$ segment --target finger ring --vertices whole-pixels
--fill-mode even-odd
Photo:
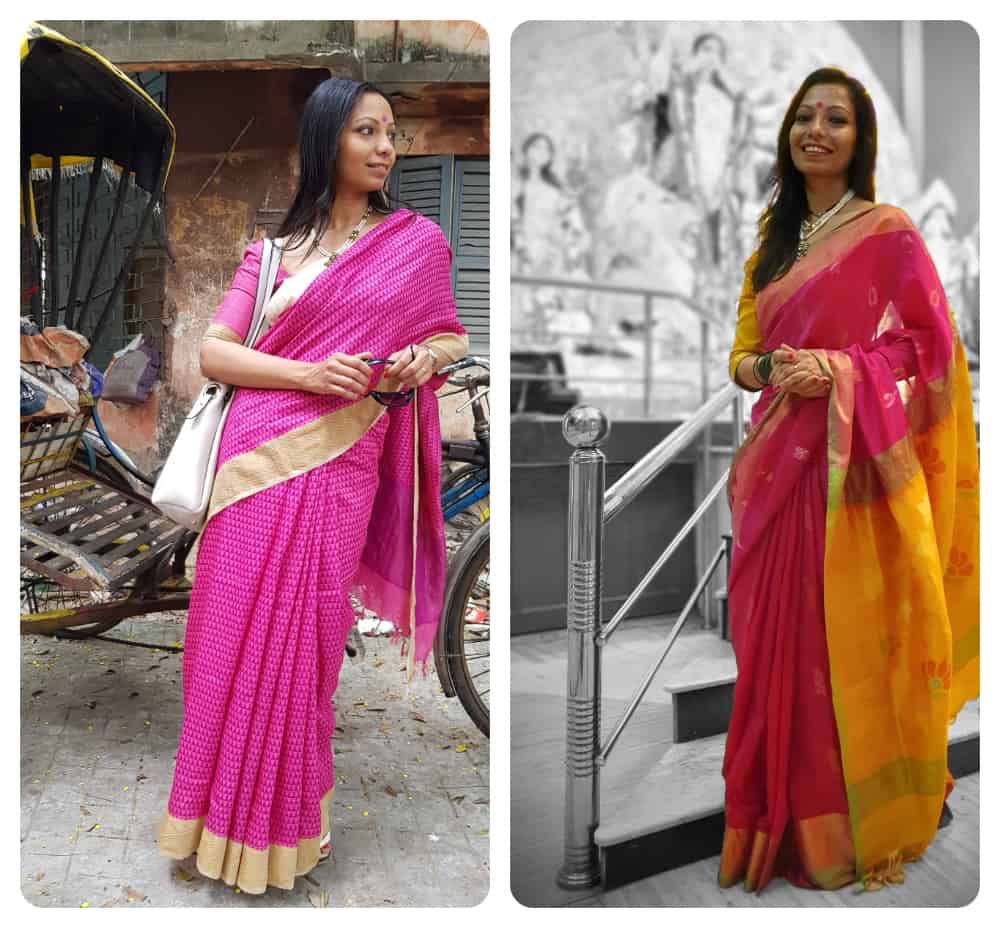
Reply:
[[[411,351],[411,360],[415,360],[416,358],[415,349],[413,345],[411,343],[410,347]]]

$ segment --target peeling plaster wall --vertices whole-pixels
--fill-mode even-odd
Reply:
[[[298,122],[304,102],[314,86],[328,75],[323,69],[292,71],[249,71],[172,73],[167,104],[177,131],[178,146],[166,196],[167,234],[175,261],[168,269],[166,311],[169,321],[166,343],[167,362],[156,442],[167,450],[203,381],[198,359],[201,338],[228,287],[248,243],[266,230],[254,223],[260,209],[289,203],[294,190]],[[235,149],[196,200],[197,193],[250,119],[254,120]]]
[[[489,41],[487,31],[475,21],[450,20],[446,21],[360,20],[354,22],[356,44],[367,61],[397,61],[402,63],[443,60],[482,59],[489,57]]]
[[[305,63],[311,59],[328,66],[335,63],[347,73],[361,66],[354,45],[354,25],[352,21],[145,21],[105,21],[101,20],[69,21],[46,20],[44,24],[91,47],[123,68],[138,64],[149,67],[152,62],[162,70],[183,64],[213,62],[256,62],[260,68],[271,62],[279,66],[296,62]]]
[[[333,73],[358,79],[433,81],[488,81],[489,53],[487,32],[475,22],[462,20],[440,21],[221,21],[67,21],[45,20],[43,24],[90,46],[125,70],[192,70],[213,67],[261,69],[302,66],[328,67]]]

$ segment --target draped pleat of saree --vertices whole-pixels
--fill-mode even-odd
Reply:
[[[767,351],[784,344],[812,350],[834,385],[828,398],[806,399],[765,388],[753,410],[751,431],[733,462],[729,486],[735,546],[729,583],[732,636],[739,669],[723,770],[726,782],[726,824],[719,882],[759,891],[777,874],[801,886],[833,888],[858,880],[870,889],[903,879],[903,864],[919,857],[933,839],[951,780],[947,767],[948,725],[966,701],[978,697],[979,651],[978,459],[967,365],[935,268],[918,234],[902,210],[880,205],[830,235],[756,297],[756,316]]]
[[[172,789],[156,838],[162,854],[179,859],[196,852],[199,871],[250,893],[262,893],[269,884],[287,889],[318,862],[321,836],[330,831],[328,804],[333,790],[333,702],[348,632],[355,619],[350,594],[394,624],[407,652],[410,672],[427,660],[441,608],[446,564],[440,499],[440,429],[435,392],[443,378],[435,376],[405,407],[386,409],[370,397],[354,400],[293,390],[238,388],[223,433],[208,519],[200,539],[183,653],[184,713]],[[335,352],[383,357],[412,343],[433,344],[448,361],[465,356],[468,342],[456,316],[450,281],[450,250],[439,228],[424,217],[399,209],[366,234],[333,263],[287,279],[267,306],[268,326],[255,349],[281,357],[317,363]],[[240,342],[249,324],[246,299],[235,313],[228,295],[208,334]],[[229,294],[252,290],[260,255],[260,244],[250,246]],[[382,377],[381,389],[397,387]]]

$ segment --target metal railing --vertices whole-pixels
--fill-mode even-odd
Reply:
[[[709,355],[710,327],[721,328],[720,320],[690,297],[680,292],[625,284],[609,284],[572,279],[513,274],[510,279],[513,285],[542,287],[640,297],[643,303],[642,340],[643,344],[642,377],[610,377],[588,374],[572,375],[573,380],[580,383],[595,382],[635,383],[642,385],[643,413],[646,418],[652,417],[653,393],[656,384],[663,382],[654,378],[654,343],[659,339],[653,338],[654,321],[653,306],[656,299],[681,303],[699,318],[699,376],[702,403],[709,398],[709,373],[713,365]],[[536,381],[567,380],[567,374],[517,374],[511,379]],[[637,336],[618,336],[602,332],[599,337],[602,342],[634,342]],[[585,333],[573,332],[547,331],[548,335],[585,339],[589,337]],[[530,331],[514,327],[511,331],[512,337],[519,334],[530,335]]]
[[[698,600],[705,591],[720,563],[728,563],[728,549],[725,541],[715,550],[672,628],[661,651],[606,740],[601,744],[601,652],[650,583],[709,511],[727,483],[728,469],[714,484],[608,624],[602,623],[602,607],[604,526],[623,511],[700,433],[710,430],[703,443],[707,458],[712,424],[728,405],[733,407],[732,450],[734,454],[742,438],[743,392],[729,383],[706,401],[693,415],[640,459],[613,485],[605,491],[606,459],[600,448],[610,433],[608,418],[594,406],[576,406],[563,419],[563,435],[574,448],[569,464],[567,607],[568,662],[567,681],[566,801],[564,827],[564,860],[556,881],[566,889],[590,887],[600,882],[600,866],[594,837],[598,823],[600,771],[647,691]]]

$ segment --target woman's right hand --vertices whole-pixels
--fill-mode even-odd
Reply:
[[[338,396],[353,400],[358,399],[368,391],[371,378],[372,370],[364,360],[372,356],[368,352],[358,355],[350,355],[337,352],[322,361],[308,364],[302,376],[300,387],[303,391],[324,395]]]

